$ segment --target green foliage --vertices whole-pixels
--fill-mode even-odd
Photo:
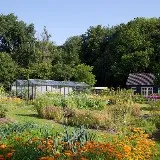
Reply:
[[[10,83],[14,81],[17,75],[17,66],[16,64],[8,54],[4,52],[0,52],[0,81],[1,85],[4,85],[4,87],[9,87]]]
[[[81,64],[77,66],[73,69],[75,70],[74,73],[74,77],[75,81],[84,82],[85,82],[90,85],[93,86],[96,82],[95,77],[92,73],[92,69],[94,68],[83,64]]]
[[[81,41],[82,41],[80,36],[72,36],[74,37],[69,37],[65,42],[63,45],[63,48],[67,54],[65,58],[65,60],[66,62],[71,64],[71,66],[77,65],[80,64],[80,57],[79,57],[81,46]]]
[[[63,138],[62,136],[62,140],[64,143],[65,141],[67,145],[65,147],[66,150],[70,148],[70,146],[72,146],[71,151],[72,149],[73,153],[77,152],[79,147],[82,147],[86,142],[94,140],[96,135],[92,133],[90,133],[85,129],[83,125],[82,124],[79,128],[75,128],[75,130],[71,133],[66,129],[68,128],[65,128]],[[78,148],[76,145],[77,142],[81,143],[80,144],[80,145]]]
[[[73,67],[67,64],[62,63],[58,63],[54,65],[53,68],[53,79],[59,80],[63,80],[68,81],[73,77],[74,69],[72,68]]]
[[[68,98],[71,98],[74,103],[75,101],[75,107],[81,109],[87,109],[96,110],[100,110],[104,109],[105,103],[105,101],[100,99],[92,98],[89,97],[89,95],[81,93],[80,94],[70,95],[72,96]]]
[[[15,61],[18,65],[25,66],[27,66],[28,65],[32,55],[33,55],[33,44],[35,39],[34,36],[35,31],[34,30],[34,25],[32,24],[27,25],[27,24],[22,21],[18,20],[18,16],[17,18],[14,14],[10,14],[6,15],[1,14],[0,17],[0,24],[1,22],[0,31],[0,42],[1,40],[0,48],[0,52],[5,52],[9,54]]]
[[[50,79],[52,74],[52,65],[49,63],[44,62],[42,63],[37,63],[39,64],[35,63],[31,66],[30,66],[29,70],[30,68],[30,72],[29,77],[34,77],[36,79]]]
[[[68,107],[73,108],[87,109],[96,110],[100,110],[104,109],[105,103],[105,101],[100,99],[89,98],[87,94],[85,94],[81,93],[68,95],[64,100],[64,97],[62,95],[53,93],[47,93],[44,95],[42,95],[35,99],[34,104],[38,112],[38,113],[43,112],[40,110],[44,107],[49,106]]]
[[[0,98],[6,96],[6,93],[4,87],[0,86]]]
[[[145,119],[140,117],[138,118],[131,119],[130,124],[135,127],[139,127],[144,129],[147,134],[152,135],[155,131],[156,133],[157,129],[155,123],[157,121],[152,121],[152,119]]]
[[[62,95],[53,93],[47,93],[46,95],[42,95],[37,98],[36,99],[33,103],[37,111],[39,116],[44,117],[44,114],[43,114],[45,107],[47,107],[52,106],[50,107],[55,106],[61,107],[62,105]]]
[[[139,103],[144,104],[142,103],[147,103],[147,99],[143,96],[138,94],[134,95],[133,95],[132,99],[134,100],[132,101]]]
[[[23,21],[18,19],[18,17],[13,14],[3,15],[1,13],[0,18],[1,27],[0,25],[0,67],[1,65],[0,83],[6,87],[15,79],[41,78],[42,79],[69,80],[84,81],[92,86],[96,84],[98,86],[111,86],[116,87],[118,86],[125,87],[126,80],[129,74],[135,72],[141,72],[154,73],[156,77],[155,83],[159,85],[160,56],[159,43],[160,29],[159,31],[160,22],[160,18],[136,18],[130,21],[126,24],[122,24],[110,27],[104,27],[100,25],[89,27],[85,33],[79,36],[75,36],[68,38],[62,46],[56,46],[50,39],[51,36],[45,26],[39,38],[35,37],[35,29],[33,24],[27,24]]]
[[[124,104],[119,103],[121,104],[112,105],[114,106],[109,106],[109,112],[111,119],[111,121],[115,124],[116,128],[125,126],[125,125],[129,124],[130,120],[132,107],[131,104],[123,103]]]
[[[79,127],[83,125],[86,127],[90,128],[97,129],[100,127],[101,127],[99,122],[97,118],[92,115],[92,113],[85,111],[87,112],[82,112],[82,114],[80,110],[79,113],[74,112],[76,113],[75,114],[67,119],[67,125],[75,126]]]
[[[114,56],[111,51],[112,49],[111,47],[110,49],[109,43],[112,37],[112,35],[114,32],[114,28],[104,27],[100,25],[96,25],[98,26],[92,26],[87,30],[85,34],[82,34],[82,41],[80,57],[83,63],[94,67],[93,69],[93,73],[96,75],[97,85],[102,86],[110,85],[111,82],[113,85],[113,79],[112,81],[111,76],[112,76],[110,70],[114,60]]]
[[[105,106],[105,101],[100,99],[89,98],[86,94],[74,94],[68,95],[64,100],[64,97],[58,94],[48,93],[45,95],[43,95],[37,98],[33,103],[40,117],[48,119],[52,119],[57,122],[62,123],[73,126],[80,126],[82,125],[87,126],[90,128],[95,128],[101,127],[105,127],[104,120],[102,123],[98,120],[97,120],[96,116],[92,115],[93,113],[91,115],[90,111],[98,110],[99,111],[103,110]],[[108,128],[108,124],[106,122],[107,126]],[[83,110],[87,109],[86,110],[86,111]]]
[[[52,154],[61,153],[67,150],[70,150],[74,152],[77,152],[79,148],[83,146],[86,142],[95,140],[95,134],[91,133],[88,132],[83,126],[79,128],[75,128],[72,132],[67,128],[65,127],[63,132],[53,132],[53,128],[46,126],[41,127],[38,125],[34,123],[26,123],[22,124],[16,123],[0,126],[0,137],[3,143],[4,142],[6,143],[4,144],[12,145],[12,149],[13,151],[13,147],[16,152],[15,151],[11,158],[16,160],[27,159],[31,160],[34,159],[38,159],[43,156],[48,156]],[[7,147],[5,148],[0,150],[0,154],[2,155],[8,152],[11,152],[11,148],[10,151]],[[50,144],[50,151],[48,150],[47,152],[46,148],[49,142],[53,142],[52,147]],[[41,150],[40,147],[44,147],[44,150]],[[77,143],[81,145],[77,146]]]
[[[4,104],[0,104],[0,118],[2,118],[6,117],[6,114],[7,110],[5,105]]]
[[[38,129],[38,127],[35,123],[31,122],[26,123],[22,124],[18,123],[11,123],[3,125],[0,126],[0,137],[7,138],[7,136],[11,136],[12,134],[16,133],[17,135],[22,133],[24,132],[28,132],[32,130],[33,129]]]

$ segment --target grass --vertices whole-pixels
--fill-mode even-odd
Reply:
[[[160,141],[156,141],[156,147],[158,152],[157,155],[154,159],[155,160],[159,160],[160,158]]]
[[[43,119],[39,117],[38,117],[37,113],[34,109],[32,105],[28,105],[30,106],[24,106],[22,107],[18,106],[14,107],[16,106],[9,106],[7,114],[7,118],[14,122],[23,123],[29,122],[33,122],[41,126],[43,126],[47,125],[51,127],[52,127],[56,128],[54,129],[59,131],[63,130],[63,125],[58,124],[51,120]]]
[[[32,105],[25,105],[23,106],[11,106],[8,108],[7,117],[9,119],[14,122],[23,123],[29,122],[33,122],[37,124],[42,127],[47,125],[49,127],[53,128],[54,132],[64,132],[64,125],[57,123],[52,120],[42,119],[44,118],[39,117],[36,111],[33,107]],[[88,129],[89,133],[94,134],[95,136],[96,141],[102,142],[109,141],[107,142],[112,141],[115,136],[115,134],[105,132],[105,131],[90,129]],[[70,132],[72,132],[73,131],[75,127],[67,126],[67,130]],[[103,137],[107,137],[107,139],[105,138]]]
[[[37,124],[42,127],[48,125],[46,126],[54,128],[55,131],[62,132],[64,129],[64,125],[57,123],[52,120],[42,119],[44,118],[39,117],[36,111],[31,104],[27,106],[9,106],[6,119],[7,118],[9,119],[13,122],[21,123],[32,122],[33,122]],[[91,129],[89,129],[89,132],[97,134],[96,135],[96,137],[98,141],[104,141],[104,139],[100,136],[106,134],[111,141],[114,135],[112,134],[100,131]],[[68,130],[72,131],[75,128],[73,127],[67,126]]]

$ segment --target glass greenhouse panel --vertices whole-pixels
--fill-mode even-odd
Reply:
[[[88,89],[89,85],[83,82],[65,81],[58,81],[50,80],[34,79],[31,79],[27,80],[16,80],[11,86],[11,91],[15,93],[16,96],[23,97],[25,92],[25,97],[29,97],[27,98],[32,99],[36,98],[37,95],[42,94],[46,92],[58,92],[64,95],[64,96],[68,94],[73,91],[84,91],[87,87]]]

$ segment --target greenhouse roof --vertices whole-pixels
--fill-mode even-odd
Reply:
[[[19,86],[28,85],[28,80],[17,80],[11,85],[16,85],[17,84]]]
[[[83,82],[66,81],[58,81],[50,80],[34,79],[31,79],[27,80],[17,80],[11,85],[16,85],[16,82],[18,86],[27,86],[29,81],[29,85],[33,85],[44,86],[62,86],[77,87],[89,87],[89,85]]]

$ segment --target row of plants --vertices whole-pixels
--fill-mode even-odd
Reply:
[[[42,95],[35,99],[34,104],[37,107],[42,107],[47,104],[48,106],[52,106],[65,107],[84,109],[87,109],[100,110],[104,109],[105,103],[106,103],[105,100],[97,98],[93,97],[95,98],[90,97],[86,94],[82,93],[74,93],[74,92],[65,97],[62,95],[58,93],[55,93],[49,92],[47,93]]]
[[[160,101],[149,101],[151,102],[146,104],[136,103],[138,102],[132,94],[131,90],[117,90],[119,91],[111,90],[108,90],[101,93],[101,95],[87,94],[72,94],[65,97],[61,95],[52,93],[48,93],[44,95],[39,96],[38,98],[34,100],[33,104],[39,116],[46,119],[51,119],[59,123],[72,126],[79,126],[83,125],[87,127],[92,129],[96,129],[105,130],[110,132],[115,133],[121,130],[130,125],[137,127],[142,127],[147,133],[151,134],[159,129],[160,125],[159,124],[160,115],[159,113],[160,105]],[[107,103],[109,99],[111,103]],[[141,107],[145,105],[148,107]]]
[[[63,133],[56,132],[52,133],[52,128],[40,127],[31,123],[29,124],[20,125],[18,128],[16,124],[11,124],[0,127],[1,130],[3,130],[3,134],[1,134],[0,153],[0,159],[3,160],[9,159],[14,160],[26,160],[24,159],[32,160],[36,159],[43,160],[66,159],[88,160],[91,159],[108,159],[112,160],[123,159],[129,160],[130,159],[155,159],[157,152],[155,146],[155,144],[144,131],[138,128],[128,128],[125,135],[119,134],[115,135],[112,139],[108,140],[107,134],[101,134],[101,138],[104,141],[99,141],[96,135],[87,131],[84,127],[78,128],[69,132],[65,127]],[[29,130],[29,126],[32,128]]]
[[[85,125],[86,127],[96,129],[103,129],[113,131],[119,130],[118,129],[130,124],[130,117],[133,116],[139,116],[140,114],[140,107],[133,103],[132,99],[130,98],[117,98],[118,96],[116,97],[114,105],[108,104],[106,102],[109,97],[105,96],[90,95],[84,94],[72,94],[64,98],[62,95],[51,93],[47,93],[47,94],[39,96],[38,98],[34,100],[33,104],[36,109],[39,116],[43,118],[50,119],[52,119],[59,123],[62,123],[66,125],[77,126]]]

